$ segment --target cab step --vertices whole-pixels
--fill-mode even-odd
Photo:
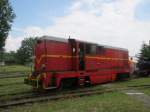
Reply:
[[[90,81],[85,81],[85,83],[90,83]]]
[[[52,87],[44,88],[47,90],[56,89],[58,88],[54,86]]]

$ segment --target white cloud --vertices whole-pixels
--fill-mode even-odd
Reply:
[[[149,39],[150,33],[149,31],[150,27],[150,23],[143,22],[137,21],[135,17],[134,18],[134,13],[136,6],[141,0],[112,0],[112,2],[104,2],[104,0],[75,0],[71,7],[69,9],[69,14],[66,16],[57,18],[53,26],[48,26],[45,28],[41,28],[37,26],[33,26],[25,28],[24,33],[27,35],[40,35],[38,36],[45,35],[50,35],[69,38],[69,34],[71,37],[83,40],[94,42],[96,42],[100,44],[105,44],[114,46],[123,47],[129,49],[130,53],[130,55],[135,55],[139,50],[142,43],[142,41],[148,41]]]
[[[6,51],[15,51],[20,47],[21,43],[21,42],[23,39],[24,38],[16,37],[15,38],[10,35],[8,38],[7,38],[5,47]]]
[[[32,26],[30,26],[24,29],[24,33],[25,33],[27,37],[30,36],[42,36],[44,32],[40,27]]]

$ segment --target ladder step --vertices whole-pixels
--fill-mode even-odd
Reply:
[[[86,83],[90,83],[90,81],[85,81]]]
[[[78,85],[82,86],[85,84],[82,83]]]
[[[54,86],[53,87],[49,87],[45,89],[47,90],[54,89],[58,88]]]

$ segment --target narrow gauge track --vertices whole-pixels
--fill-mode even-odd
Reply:
[[[54,89],[46,91],[41,91],[33,90],[25,91],[17,93],[2,94],[0,96],[0,100],[3,100],[3,98],[9,96],[13,99],[17,99],[22,97],[23,98],[24,97],[29,98],[30,97],[34,97],[36,94],[36,96],[43,95],[47,95],[45,94],[51,95],[56,93],[60,93],[63,94],[63,93],[71,91],[72,92],[77,91],[81,91],[87,89],[85,90],[91,89],[95,89],[91,87],[94,87],[92,86],[87,88],[78,88],[74,90],[68,90],[70,89],[60,91],[56,89]]]
[[[92,88],[93,86],[86,88],[79,88],[72,90],[68,89],[60,91],[61,90],[55,89],[45,91],[44,89],[44,91],[38,90],[33,90],[25,91],[17,93],[2,94],[0,96],[0,101],[4,99],[3,98],[8,96],[12,99],[27,98],[31,97],[35,97],[43,95],[47,95],[60,94],[61,93],[62,94],[68,92],[73,92],[78,91],[79,92],[83,90],[92,90],[95,88]],[[101,88],[100,88],[101,90],[103,89]]]
[[[4,98],[5,97],[9,96],[12,97],[25,96],[30,95],[34,93],[33,91],[22,91],[24,92],[15,93],[3,94],[0,95],[0,100]]]
[[[91,87],[89,88],[82,88],[82,89],[80,88],[76,90],[72,90],[62,91],[54,90],[46,92],[36,92],[30,91],[24,92],[17,94],[9,94],[12,95],[12,99],[11,97],[8,101],[1,99],[3,100],[0,99],[0,102],[3,102],[3,104],[0,104],[0,108],[5,108],[5,107],[21,105],[28,103],[43,102],[43,101],[54,100],[69,98],[76,97],[80,97],[89,95],[100,94],[116,91],[125,90],[127,90],[131,88],[149,88],[150,86],[150,85],[133,85],[129,86],[125,87],[127,88],[121,87],[123,88],[100,88],[96,89]],[[2,97],[6,95],[1,95],[0,97]]]
[[[8,74],[10,75],[6,74],[2,74],[4,75],[0,75],[0,79],[8,78],[12,78],[25,77],[27,75],[23,74]]]
[[[150,84],[144,84],[142,85],[135,85],[127,86],[127,87],[140,88],[150,88]]]
[[[28,103],[40,102],[44,101],[55,100],[69,98],[76,97],[80,97],[89,95],[100,94],[108,92],[112,92],[114,90],[110,89],[105,89],[107,90],[99,89],[84,89],[82,90],[73,90],[67,91],[63,93],[59,93],[61,94],[55,92],[53,93],[54,92],[50,93],[38,94],[33,94],[30,96],[14,98],[8,101],[4,102],[2,103],[4,104],[0,104],[0,108],[4,108],[6,107],[20,105]]]
[[[22,94],[32,94],[36,92],[40,92],[38,91],[33,91],[35,90],[31,91],[27,91],[16,93],[2,94],[1,93],[0,98],[6,96],[10,95],[11,96],[16,96]],[[148,84],[145,84],[141,85],[132,85],[126,86],[126,87],[131,88],[150,88],[150,85]],[[120,87],[118,88],[115,89],[125,89],[125,87]],[[12,83],[15,84],[20,84],[20,82],[18,83]],[[1,86],[9,86],[7,85],[0,85]],[[79,89],[80,89],[80,88],[79,87]]]
[[[25,84],[22,82],[17,82],[13,83],[3,84],[0,84],[0,87],[7,86],[9,86],[12,85],[10,86],[20,84]]]
[[[16,93],[2,94],[0,96],[0,101],[2,98],[2,101],[5,96],[9,96],[13,99],[24,98],[36,97],[42,95],[47,95],[45,94],[51,95],[57,92],[58,93],[57,89],[56,91],[54,90],[48,91],[52,93],[42,92],[33,91],[29,90],[31,91],[27,91]],[[113,86],[113,90],[123,90],[131,88],[150,88],[150,85],[132,85],[130,86],[124,87],[114,88]],[[70,91],[68,90],[67,91],[63,91],[59,92],[61,91],[58,92],[61,93],[65,92]],[[89,88],[83,88],[83,90],[86,89],[91,89]],[[81,91],[80,87],[78,90],[79,91]]]

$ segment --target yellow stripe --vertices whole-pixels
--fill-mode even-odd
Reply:
[[[93,57],[87,56],[85,57],[91,59],[95,59],[108,60],[127,60],[129,59],[116,58],[111,58],[99,57]]]
[[[43,58],[78,58],[78,56],[62,55],[43,55],[38,59],[37,60],[38,65],[39,64]],[[86,56],[85,57],[85,58],[92,59],[106,60],[124,60],[128,61],[128,59],[116,58],[110,58],[100,57]]]
[[[67,55],[69,56],[65,55],[42,55],[39,60],[38,58],[37,61],[38,65],[42,59],[47,57],[48,58],[67,58],[78,57],[76,56],[71,56]]]

